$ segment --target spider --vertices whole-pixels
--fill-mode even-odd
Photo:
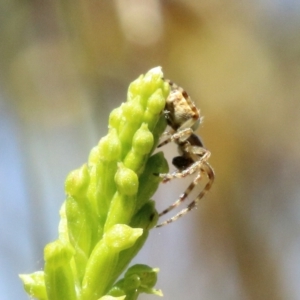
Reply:
[[[208,181],[203,189],[193,201],[185,208],[171,218],[157,225],[156,227],[161,227],[175,221],[196,207],[198,203],[210,189],[214,180],[214,172],[208,161],[210,153],[203,145],[199,137],[194,132],[198,127],[201,122],[200,111],[195,105],[185,90],[169,80],[163,78],[171,87],[171,91],[167,99],[164,114],[170,129],[162,134],[168,138],[159,144],[158,148],[163,146],[171,142],[175,142],[178,146],[179,156],[172,159],[172,164],[178,169],[171,173],[165,173],[157,174],[162,178],[162,182],[165,183],[175,178],[183,178],[189,175],[196,174],[196,176],[192,182],[174,203],[160,213],[159,216],[163,216],[181,204],[187,198],[189,194],[201,180],[203,174],[208,177]]]

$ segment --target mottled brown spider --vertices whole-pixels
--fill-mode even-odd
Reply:
[[[178,169],[171,173],[159,174],[164,184],[174,178],[182,178],[197,173],[193,181],[174,203],[160,213],[159,216],[163,216],[181,204],[187,198],[189,194],[200,181],[204,174],[208,179],[208,181],[203,189],[198,195],[187,207],[171,218],[155,226],[160,227],[175,221],[197,206],[198,203],[210,189],[214,180],[214,172],[208,161],[210,153],[203,145],[199,137],[194,132],[198,127],[201,122],[200,111],[195,105],[185,90],[178,86],[170,80],[163,79],[171,85],[171,91],[166,101],[164,113],[170,129],[163,134],[168,138],[157,146],[160,147],[174,141],[178,146],[179,156],[172,159],[172,164]]]

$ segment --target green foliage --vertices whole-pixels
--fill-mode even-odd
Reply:
[[[66,199],[60,210],[59,238],[45,247],[44,254],[45,264],[44,271],[20,275],[26,291],[30,296],[40,300],[135,300],[140,293],[163,295],[160,291],[154,289],[157,277],[157,270],[144,265],[137,265],[129,268],[122,279],[114,283],[146,241],[150,229],[155,226],[158,216],[151,198],[160,183],[160,178],[154,174],[168,172],[168,166],[162,153],[151,155],[161,134],[165,130],[166,122],[162,112],[165,106],[165,100],[169,93],[169,85],[163,81],[161,68],[156,67],[130,84],[127,96],[127,102],[112,111],[109,118],[109,131],[91,151],[87,164],[69,174],[65,182]]]

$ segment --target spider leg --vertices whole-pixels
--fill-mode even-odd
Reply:
[[[194,131],[190,128],[186,128],[186,129],[181,130],[173,134],[171,134],[168,132],[164,133],[164,135],[170,135],[169,138],[168,138],[162,142],[157,146],[157,148],[161,147],[171,142],[182,142],[189,138],[193,132]]]
[[[199,173],[194,180],[176,202],[174,203],[168,208],[159,214],[159,216],[162,216],[176,207],[186,199],[188,195],[192,190],[198,183],[201,178],[201,172],[205,173],[207,176],[209,180],[202,191],[200,193],[196,198],[195,200],[190,203],[187,207],[171,218],[155,226],[157,227],[161,227],[166,225],[177,220],[178,219],[183,216],[197,206],[198,203],[205,195],[210,189],[213,183],[214,179],[214,172],[212,168],[209,164],[208,162],[204,161],[202,165]]]
[[[182,171],[180,170],[175,171],[171,173],[162,173],[158,175],[163,179],[162,182],[165,183],[175,178],[183,178],[189,175],[191,175],[195,173],[205,161],[207,161],[210,156],[210,152],[203,148],[194,146],[191,148],[194,148],[195,152],[193,153],[193,157],[195,162],[190,166]],[[198,155],[202,155],[201,157],[197,156],[198,153]]]
[[[201,165],[202,161],[198,161],[194,163],[190,166],[190,167],[182,171],[181,170],[177,170],[171,173],[160,173],[159,176],[160,177],[162,178],[162,182],[165,183],[173,179],[178,178],[176,179],[184,178],[189,175],[191,175],[196,172],[197,169],[199,169],[199,165]]]
[[[184,193],[180,195],[179,199],[177,200],[171,205],[166,209],[159,213],[159,216],[161,216],[168,213],[168,212],[172,210],[181,204],[186,199],[189,194],[194,188],[197,185],[201,178],[201,172],[198,173],[196,177],[193,181],[184,192]]]

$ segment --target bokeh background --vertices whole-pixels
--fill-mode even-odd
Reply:
[[[198,132],[212,155],[210,162],[216,171],[216,181],[211,191],[194,212],[172,224],[152,231],[149,240],[135,261],[161,268],[157,287],[162,288],[166,299],[252,300],[263,299],[300,299],[300,56],[300,2],[295,0],[255,0],[251,1],[183,0],[166,1],[150,0],[78,0],[72,1],[0,0],[0,264],[0,300],[27,299],[17,273],[30,273],[43,267],[43,246],[57,237],[58,211],[64,199],[64,180],[68,172],[81,166],[87,159],[89,151],[107,131],[108,112],[125,100],[127,85],[140,74],[158,65],[162,66],[166,77],[171,79],[187,90],[206,118]],[[174,201],[188,183],[180,180],[161,186],[154,198],[160,210]],[[163,149],[169,159],[177,152],[174,146]],[[139,299],[155,299],[155,296],[143,295]]]

